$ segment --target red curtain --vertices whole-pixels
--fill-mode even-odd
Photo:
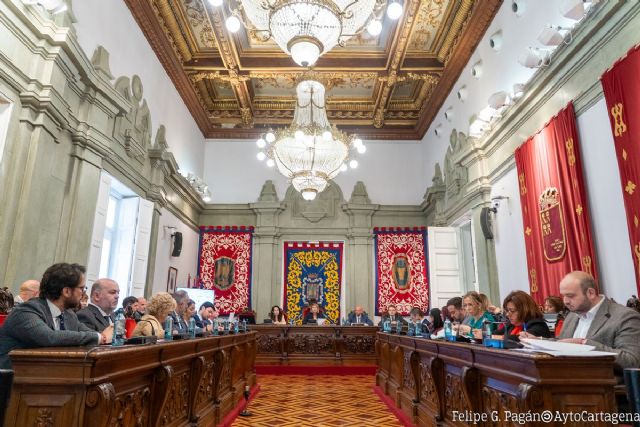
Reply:
[[[519,182],[530,291],[532,297],[541,304],[548,295],[559,295],[558,286],[564,275],[575,270],[587,271],[597,278],[595,259],[591,235],[586,196],[583,181],[582,165],[573,104],[571,103],[557,114],[545,127],[516,150],[515,155]]]
[[[614,138],[615,149],[618,162],[629,233],[632,254],[636,276],[636,285],[639,293],[640,287],[640,188],[636,188],[640,181],[640,124],[638,118],[640,118],[640,67],[640,46],[633,49],[601,77],[601,82],[604,90],[609,118]]]

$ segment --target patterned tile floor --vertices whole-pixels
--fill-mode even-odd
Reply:
[[[343,426],[366,427],[401,427],[402,425],[372,390],[375,383],[375,376],[324,376],[262,375],[257,378],[261,389],[254,400],[249,404],[249,409],[253,416],[244,418],[239,416],[231,426],[235,427],[326,427]]]

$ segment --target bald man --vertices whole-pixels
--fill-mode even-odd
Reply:
[[[36,280],[28,280],[20,284],[19,295],[14,298],[14,306],[28,301],[29,299],[39,297],[40,291],[40,282]]]
[[[119,284],[112,279],[104,278],[96,281],[92,286],[90,294],[90,301],[87,307],[82,309],[77,312],[77,317],[85,326],[98,332],[102,332],[106,328],[113,323],[113,313],[118,304],[119,298]]]
[[[373,321],[369,319],[367,314],[364,310],[362,306],[356,305],[351,313],[349,313],[347,321],[350,324],[355,324],[360,325],[365,324],[368,326],[373,326]]]
[[[605,296],[598,293],[595,279],[589,274],[582,271],[575,271],[566,275],[560,283],[559,289],[565,305],[571,312],[565,319],[559,339],[564,342],[592,345],[597,350],[616,353],[616,360],[617,368],[640,368],[640,314],[633,310],[616,303]]]

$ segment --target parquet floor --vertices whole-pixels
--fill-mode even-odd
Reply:
[[[253,416],[244,418],[239,416],[231,426],[236,427],[322,427],[346,426],[361,427],[401,427],[402,425],[372,390],[375,383],[375,376],[319,376],[259,375],[258,380],[261,390],[248,407]]]

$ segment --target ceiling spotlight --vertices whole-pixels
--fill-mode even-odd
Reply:
[[[497,110],[510,104],[510,100],[509,95],[504,91],[499,91],[490,96],[488,103],[490,107]]]
[[[472,76],[478,79],[482,76],[482,60],[477,61],[472,67],[471,72]]]
[[[468,93],[468,91],[465,84],[458,90],[457,95],[458,99],[463,102],[467,99]]]
[[[562,0],[560,7],[560,11],[561,15],[567,18],[578,21],[583,18],[586,13],[591,5],[597,3],[597,1],[577,0]]]
[[[558,46],[563,43],[563,42],[567,44],[571,42],[572,36],[569,28],[562,27],[558,26],[553,26],[549,24],[543,28],[539,35],[538,35],[537,39],[542,45],[549,46]],[[567,33],[563,34],[559,32],[564,30]]]
[[[241,24],[239,19],[235,16],[231,16],[226,19],[225,25],[227,29],[229,32],[233,33],[237,32],[240,28]]]
[[[222,5],[223,1],[224,0],[208,0],[211,5],[215,7],[218,7]]]
[[[403,12],[403,8],[401,4],[397,1],[393,1],[388,5],[387,10],[387,15],[390,19],[395,20],[399,19]]]
[[[454,116],[454,114],[453,107],[449,107],[444,113],[445,118],[450,122],[451,122]]]
[[[512,3],[512,11],[517,15],[515,16],[519,17],[523,16],[526,10],[526,1],[524,0],[513,0]]]
[[[434,130],[435,135],[439,137],[440,136],[442,135],[443,129],[442,124],[438,124]]]
[[[526,53],[521,54],[518,58],[518,62],[523,66],[529,68],[539,68],[544,67],[549,65],[550,61],[550,55],[548,51],[529,47]]]
[[[382,28],[382,24],[380,20],[375,19],[371,21],[367,27],[367,31],[370,35],[375,36],[379,35],[381,32]]]
[[[502,41],[503,39],[501,30],[499,30],[493,34],[490,38],[489,40],[489,44],[492,49],[496,51],[500,51],[502,47]]]
[[[525,85],[521,83],[518,83],[513,85],[513,93],[512,98],[514,99],[518,99],[522,97],[524,93],[525,87]]]

